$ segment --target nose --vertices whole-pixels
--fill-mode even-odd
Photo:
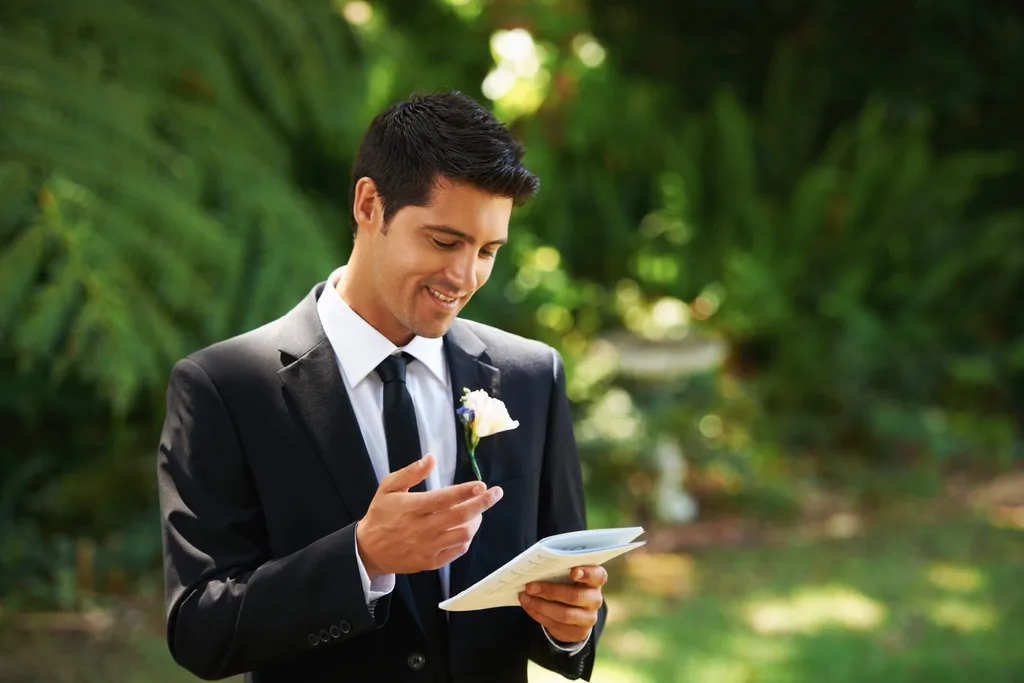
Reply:
[[[476,269],[477,261],[475,251],[467,250],[469,254],[463,253],[455,255],[447,268],[446,275],[451,285],[459,289],[462,294],[475,292],[477,285],[477,273]]]

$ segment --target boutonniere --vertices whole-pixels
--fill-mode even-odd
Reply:
[[[514,429],[519,426],[519,422],[511,419],[506,407],[501,400],[491,397],[483,390],[471,391],[466,387],[461,400],[462,406],[456,410],[459,421],[463,423],[467,449],[474,472],[478,480],[483,481],[475,456],[475,450],[480,440],[487,436]]]

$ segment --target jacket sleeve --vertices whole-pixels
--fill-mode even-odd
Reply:
[[[566,391],[566,383],[562,358],[553,350],[552,379],[544,457],[541,474],[538,519],[538,538],[587,528],[584,493],[580,466]],[[560,651],[551,644],[539,624],[532,623],[536,627],[531,635],[530,658],[540,665],[571,679],[590,680],[598,641],[606,618],[607,607],[603,604],[589,640],[582,650],[573,655]]]
[[[213,680],[268,666],[305,652],[334,647],[382,626],[389,611],[389,595],[368,607],[357,567],[354,522],[287,556],[272,557],[258,494],[235,428],[218,391],[203,368],[188,358],[173,366],[167,392],[167,411],[158,450],[157,471],[162,531],[169,648],[176,662],[202,679]]]

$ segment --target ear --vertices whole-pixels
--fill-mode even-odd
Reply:
[[[371,232],[377,231],[383,223],[383,203],[373,180],[367,177],[361,177],[355,187],[352,210],[354,220],[359,229],[365,228]]]

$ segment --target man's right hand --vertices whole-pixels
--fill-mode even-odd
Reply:
[[[409,492],[410,488],[425,480],[434,465],[434,457],[428,454],[422,459],[384,477],[365,515],[357,525],[356,540],[359,555],[371,580],[384,574],[407,574],[440,568],[466,552],[481,523],[483,513],[501,499],[502,491],[499,487],[487,488],[483,482],[475,481],[426,492]]]

